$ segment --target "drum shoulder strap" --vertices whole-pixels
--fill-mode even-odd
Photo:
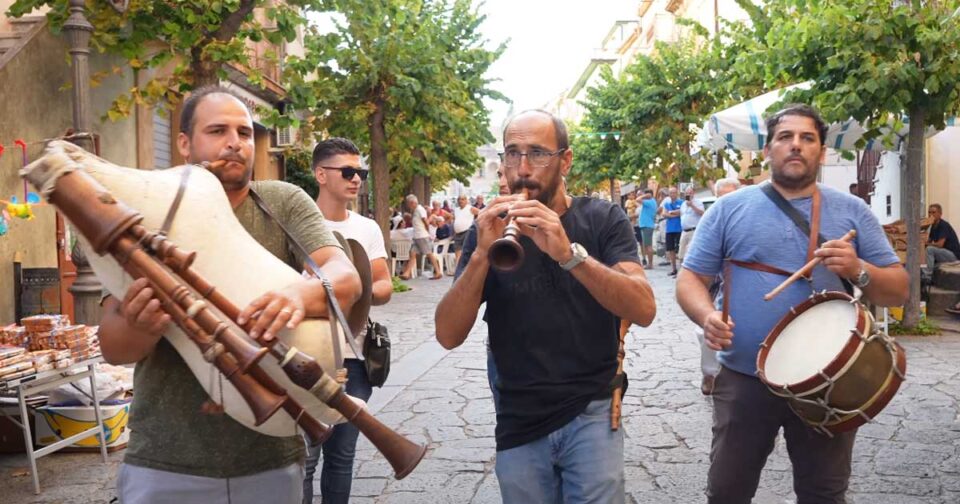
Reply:
[[[826,241],[823,235],[819,233],[821,199],[819,188],[815,187],[813,197],[811,212],[813,219],[813,227],[809,224],[804,216],[795,208],[774,188],[772,182],[761,185],[762,192],[806,235],[810,236],[807,261],[811,260],[814,250]],[[845,278],[839,277],[848,294],[853,295],[853,285]],[[812,269],[810,275],[812,279]]]

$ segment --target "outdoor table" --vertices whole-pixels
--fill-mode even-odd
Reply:
[[[22,429],[34,487],[35,495],[40,493],[39,479],[36,462],[37,459],[92,436],[99,436],[100,450],[105,464],[107,460],[107,450],[105,437],[103,433],[103,419],[97,394],[95,374],[96,364],[102,361],[102,356],[78,362],[66,368],[49,370],[32,375],[7,381],[0,381],[0,395],[16,395],[19,403],[20,421],[15,420],[4,412],[0,412]],[[30,395],[56,388],[64,384],[77,382],[85,378],[89,379],[92,394],[84,394],[91,398],[96,420],[96,425],[84,431],[36,450],[33,449],[33,439],[30,427],[26,398]]]

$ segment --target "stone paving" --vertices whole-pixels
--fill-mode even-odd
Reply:
[[[363,437],[358,446],[352,502],[364,504],[439,503],[500,503],[494,468],[494,413],[486,376],[484,338],[486,327],[479,319],[465,345],[448,353],[433,339],[433,308],[449,284],[449,280],[415,279],[409,283],[415,290],[397,294],[389,305],[374,308],[373,317],[387,325],[394,343],[394,366],[388,386],[377,390],[369,405],[379,419],[416,441],[429,443],[430,450],[417,469],[404,480],[394,480],[388,464]],[[674,301],[673,282],[661,268],[650,275],[658,300],[658,316],[651,328],[632,327],[628,339],[627,370],[631,378],[630,389],[624,401],[625,457],[628,503],[703,503],[710,442],[711,402],[699,393],[699,351],[692,327]],[[908,378],[894,400],[873,423],[861,428],[855,449],[849,501],[858,504],[960,503],[960,376],[960,335],[898,339],[909,354]],[[34,497],[29,476],[24,474],[25,456],[0,456],[0,479],[5,487],[3,502],[108,502],[114,495],[114,476],[123,452],[111,454],[108,466],[100,463],[98,454],[55,454],[39,460],[43,494]],[[764,470],[755,503],[794,503],[789,460],[781,437]]]

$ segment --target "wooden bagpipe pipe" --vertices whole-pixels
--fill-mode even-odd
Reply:
[[[110,293],[121,299],[133,280],[145,277],[174,324],[164,334],[210,396],[221,399],[224,412],[247,427],[271,436],[292,436],[300,429],[316,444],[330,436],[330,424],[346,420],[354,424],[388,460],[400,480],[412,471],[425,454],[426,446],[413,443],[374,418],[364,407],[363,402],[348,396],[336,375],[342,367],[336,332],[351,338],[349,330],[331,331],[336,319],[305,319],[296,329],[283,331],[267,344],[252,338],[236,321],[240,308],[264,292],[284,287],[302,279],[299,274],[257,243],[238,222],[219,180],[205,169],[194,169],[168,235],[156,233],[180,187],[184,167],[153,171],[122,168],[99,158],[68,142],[51,142],[44,156],[23,169],[21,174],[70,221],[96,275]],[[218,371],[227,381],[209,379]],[[192,253],[180,249],[176,244],[192,247]]]

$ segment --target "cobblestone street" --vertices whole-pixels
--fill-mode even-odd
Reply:
[[[494,411],[486,376],[485,325],[479,320],[464,346],[448,353],[434,341],[433,308],[451,281],[441,280],[414,279],[411,292],[395,294],[392,303],[373,310],[373,318],[388,325],[394,345],[393,369],[387,386],[376,391],[369,405],[379,419],[415,440],[429,442],[430,450],[418,468],[404,480],[394,481],[390,467],[363,437],[358,446],[352,502],[364,504],[438,503],[500,503],[494,468]],[[625,454],[628,503],[703,503],[710,442],[711,401],[700,394],[699,348],[692,327],[674,301],[673,281],[663,268],[649,272],[658,300],[658,315],[651,328],[632,327],[627,341],[630,388],[624,402]],[[958,421],[960,336],[950,333],[941,337],[899,339],[909,355],[908,379],[894,400],[873,423],[859,429],[848,500],[858,504],[954,503],[960,501],[960,428]],[[56,454],[39,460],[43,493],[34,497],[24,456],[0,456],[0,469],[6,489],[3,502],[108,502],[114,495],[114,476],[123,452],[111,454],[109,466],[102,465],[96,454]],[[767,464],[755,503],[794,503],[789,462],[781,439]]]

